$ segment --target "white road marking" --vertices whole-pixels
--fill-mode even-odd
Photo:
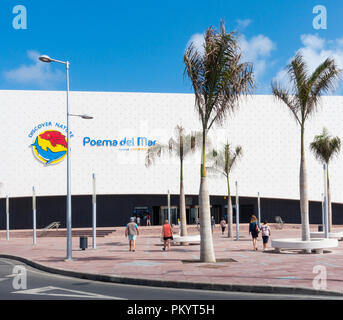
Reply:
[[[16,265],[12,263],[7,260],[7,258],[1,258],[0,260],[4,262],[9,265],[15,266]]]
[[[50,286],[38,288],[33,289],[21,290],[12,292],[12,293],[19,294],[41,295],[46,296],[54,296],[67,297],[82,298],[103,299],[123,300],[127,300],[126,299],[118,297],[108,296],[82,291],[68,289],[51,286]],[[67,293],[52,293],[54,292],[49,293],[49,291],[55,291],[53,290],[58,290],[66,292]]]

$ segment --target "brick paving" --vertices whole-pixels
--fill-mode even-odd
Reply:
[[[125,277],[168,281],[184,281],[217,284],[259,285],[297,287],[313,289],[314,267],[319,265],[326,267],[327,277],[327,290],[343,293],[343,241],[339,243],[339,247],[322,254],[301,254],[297,252],[289,252],[275,253],[271,247],[263,253],[261,237],[258,242],[259,251],[252,251],[252,242],[247,232],[247,225],[240,225],[240,231],[241,239],[238,241],[222,236],[219,226],[214,231],[214,246],[217,263],[199,263],[200,245],[172,246],[169,252],[161,251],[160,226],[146,227],[141,227],[141,235],[137,237],[135,252],[129,252],[127,240],[124,236],[124,228],[120,227],[113,228],[115,232],[110,233],[104,237],[97,238],[97,249],[92,249],[92,238],[88,237],[88,244],[89,248],[83,251],[79,248],[79,237],[73,237],[73,261],[65,261],[66,253],[66,238],[60,237],[37,237],[37,245],[32,245],[32,237],[15,237],[15,233],[20,234],[20,231],[11,231],[10,240],[6,241],[4,231],[0,231],[0,254],[12,255],[22,257],[48,267],[79,272]],[[277,230],[272,226],[272,238],[283,238],[300,237],[300,226],[287,226],[282,230]],[[194,226],[190,226],[189,233],[194,235],[198,232]],[[317,226],[310,226],[313,231],[317,230]],[[343,230],[343,227],[335,227],[335,230]],[[227,261],[221,263],[220,258]]]

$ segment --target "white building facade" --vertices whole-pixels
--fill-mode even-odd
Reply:
[[[166,193],[170,190],[176,219],[177,213],[179,185],[179,162],[176,158],[163,157],[148,169],[145,165],[146,150],[157,143],[165,144],[174,133],[175,125],[182,125],[187,132],[201,129],[201,125],[194,106],[194,94],[135,93],[85,92],[70,92],[70,109],[72,114],[88,114],[94,116],[94,120],[85,120],[72,116],[70,121],[71,143],[71,180],[73,200],[73,222],[78,226],[87,227],[91,208],[92,174],[96,173],[100,226],[123,224],[131,214],[151,214],[155,223],[160,223],[161,211],[167,202]],[[66,145],[63,138],[66,133],[66,92],[34,91],[0,91],[0,126],[2,141],[0,145],[1,166],[0,181],[0,197],[10,196],[15,228],[30,228],[30,220],[24,215],[30,213],[32,186],[36,188],[38,210],[41,199],[41,228],[50,221],[63,220],[65,213],[66,177]],[[233,146],[242,145],[244,155],[231,174],[231,190],[235,193],[234,182],[238,180],[240,197],[247,207],[246,215],[256,212],[256,199],[258,191],[262,199],[262,215],[264,210],[269,220],[278,215],[291,222],[300,222],[299,194],[300,130],[287,106],[275,100],[273,96],[256,95],[242,100],[235,113],[229,114],[222,127],[213,127],[209,133],[213,147],[219,147],[228,140]],[[325,126],[333,136],[343,137],[343,97],[322,97],[321,107],[306,124],[305,137],[310,206],[310,222],[320,223],[323,186],[323,175],[322,164],[315,159],[308,146]],[[187,198],[189,223],[193,223],[197,212],[197,196],[199,189],[200,152],[198,152],[186,159],[184,170],[184,181]],[[343,163],[341,154],[330,163],[330,178],[332,198],[334,205],[334,223],[343,223],[340,214],[343,197]],[[208,178],[212,204],[217,220],[225,213],[227,187],[223,177],[214,176]]]

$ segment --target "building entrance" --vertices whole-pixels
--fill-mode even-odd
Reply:
[[[211,217],[213,216],[215,220],[215,223],[219,223],[222,217],[221,208],[221,206],[219,205],[214,205],[212,206],[211,207]]]
[[[177,206],[171,206],[170,209],[170,224],[177,225],[177,220],[179,217],[179,211]],[[164,220],[168,220],[168,206],[161,206],[160,208],[159,223],[160,225],[164,224]]]
[[[138,216],[139,217],[140,225],[146,225],[146,218],[149,213],[149,208],[147,207],[134,207],[133,211],[132,212],[132,216],[136,217],[136,222],[137,220]]]
[[[186,209],[186,218],[187,224],[196,224],[196,223],[199,213],[198,207],[193,207],[187,206]]]

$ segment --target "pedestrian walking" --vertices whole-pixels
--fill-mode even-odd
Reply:
[[[147,226],[150,226],[151,224],[150,219],[150,215],[149,214],[145,217],[147,218],[146,221]]]
[[[260,226],[257,217],[254,215],[252,215],[249,226],[249,234],[251,234],[253,242],[253,245],[254,251],[257,251],[257,240],[260,229]]]
[[[170,248],[170,243],[172,239],[173,241],[173,235],[172,228],[168,221],[169,220],[165,220],[164,224],[162,227],[162,236],[164,243],[164,247],[161,249],[165,251],[166,249],[167,247],[169,252]]]
[[[139,235],[139,230],[138,226],[135,222],[134,220],[135,220],[133,216],[132,218],[131,216],[130,221],[126,226],[125,232],[125,236],[128,237],[129,243],[129,251],[131,251],[135,252],[135,244],[136,236]]]
[[[271,235],[271,230],[268,224],[267,220],[264,220],[261,228],[263,243],[263,250],[266,250],[269,239],[269,238]]]
[[[212,233],[213,235],[215,224],[215,220],[213,216],[211,218],[211,223]]]
[[[220,222],[221,230],[222,230],[222,234],[223,236],[226,228],[226,222],[224,218],[222,218]]]
[[[137,218],[137,225],[140,226],[141,219],[139,215]]]
[[[177,222],[178,221],[179,237],[180,235],[181,237],[181,222],[179,218],[178,218]]]

